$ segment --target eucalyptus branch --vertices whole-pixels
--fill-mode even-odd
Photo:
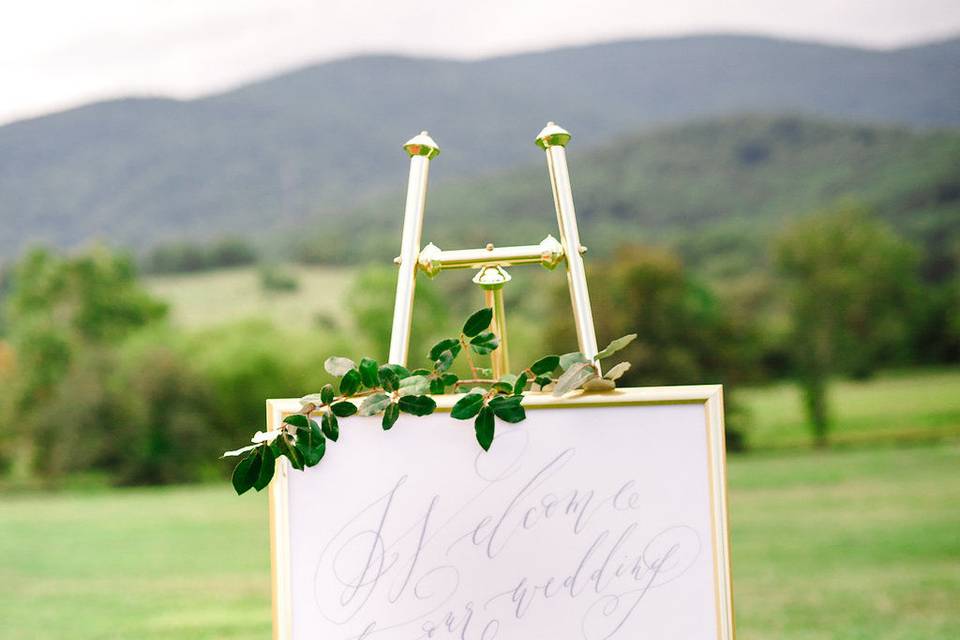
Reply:
[[[348,358],[333,356],[324,363],[325,370],[337,379],[337,388],[327,383],[319,392],[301,397],[301,412],[284,417],[281,425],[269,432],[256,432],[248,446],[224,453],[224,457],[242,456],[232,475],[233,486],[239,495],[254,487],[258,492],[268,485],[274,474],[277,458],[285,457],[292,468],[300,470],[317,465],[325,455],[328,441],[337,442],[340,434],[339,419],[354,416],[380,416],[383,430],[391,429],[403,413],[418,416],[433,414],[437,405],[432,396],[453,392],[461,395],[450,410],[453,419],[474,420],[475,436],[481,447],[487,451],[494,440],[497,420],[509,423],[521,422],[527,417],[522,402],[528,385],[560,395],[577,388],[592,391],[613,389],[616,382],[631,366],[624,362],[614,366],[601,378],[597,362],[626,347],[637,336],[633,334],[614,341],[592,359],[579,352],[544,356],[517,374],[507,374],[498,380],[482,376],[472,354],[487,356],[499,347],[499,340],[489,329],[492,319],[492,309],[484,308],[471,315],[465,323],[459,336],[442,340],[433,346],[428,355],[433,367],[413,370],[397,364],[380,365],[375,359],[364,357],[358,364]],[[462,379],[449,371],[460,353],[465,353],[472,378]],[[552,376],[559,369],[563,372],[558,378]]]

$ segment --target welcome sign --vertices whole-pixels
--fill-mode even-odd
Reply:
[[[524,400],[529,419],[517,425],[501,424],[489,453],[476,449],[472,427],[446,416],[456,397],[438,397],[439,412],[426,418],[402,419],[390,432],[381,431],[378,418],[352,420],[336,445],[337,453],[306,473],[283,467],[271,486],[271,534],[273,561],[275,637],[281,640],[533,640],[731,639],[733,634],[727,530],[721,389],[715,386],[623,389],[562,399],[532,393]],[[272,401],[268,404],[271,427],[300,408],[297,401]]]

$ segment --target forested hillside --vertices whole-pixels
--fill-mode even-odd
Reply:
[[[613,149],[629,155],[638,130],[684,120],[747,113],[794,113],[827,118],[931,127],[960,125],[960,40],[887,52],[754,37],[701,36],[617,42],[469,62],[367,55],[313,66],[199,100],[131,99],[101,103],[0,128],[0,257],[12,257],[33,241],[73,247],[96,237],[136,249],[174,238],[204,239],[231,233],[259,233],[346,211],[404,183],[406,163],[399,144],[423,128],[430,129],[444,150],[432,177],[437,188],[468,177],[537,161],[532,138],[549,118],[574,131],[577,155],[589,147],[608,145],[601,158],[616,160]],[[794,177],[779,150],[768,158],[746,150],[739,161],[723,141],[721,155],[735,170],[744,162],[771,174],[764,187],[734,203],[709,195],[729,186],[701,180],[668,144],[657,148],[664,166],[680,163],[660,184],[685,191],[684,220],[700,220],[731,204],[753,205]],[[609,187],[622,199],[613,203],[581,196],[585,215],[603,217],[606,205],[618,207],[611,215],[648,221],[675,213],[650,196],[648,185],[640,178]],[[588,180],[581,163],[580,193],[587,197],[601,175]],[[682,146],[697,156],[702,137]],[[713,181],[725,177],[719,167],[708,166]],[[837,183],[845,175],[834,170],[825,180]],[[620,166],[617,174],[649,166]],[[857,147],[872,155],[866,140]],[[786,203],[788,195],[776,195],[774,201]]]
[[[576,136],[568,147],[568,157],[582,236],[594,255],[603,254],[625,241],[674,245],[694,264],[709,262],[714,269],[749,270],[762,260],[769,239],[785,221],[848,200],[871,209],[926,249],[926,260],[934,270],[940,260],[950,260],[960,233],[960,133],[863,126],[788,117],[746,117],[701,122],[625,136],[600,148],[585,149]],[[528,166],[479,178],[450,181],[430,188],[423,238],[448,249],[497,243],[536,243],[548,232],[556,234],[555,214],[542,152],[534,149]],[[317,261],[336,262],[382,257],[397,249],[404,192],[400,189],[359,209],[331,218],[317,218],[301,249]],[[351,239],[345,243],[328,242],[332,232]],[[438,170],[445,159],[442,155],[434,161]]]

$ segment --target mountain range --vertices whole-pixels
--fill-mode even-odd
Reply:
[[[402,203],[384,198],[403,187],[408,163],[399,145],[422,129],[429,129],[443,150],[431,169],[431,188],[455,188],[467,180],[544,161],[532,138],[549,119],[572,131],[571,153],[598,153],[643,143],[642,131],[686,121],[742,114],[794,114],[851,123],[851,132],[864,123],[936,130],[960,126],[960,38],[897,50],[874,50],[747,36],[697,36],[616,42],[468,62],[391,56],[361,56],[305,67],[219,94],[188,101],[146,98],[107,101],[0,127],[0,258],[9,258],[36,241],[69,248],[98,238],[137,250],[172,239],[201,239],[229,235],[264,237],[279,230],[318,225],[325,219],[377,208],[375,221],[396,220]],[[620,205],[642,207],[643,193],[636,192],[637,201]]]

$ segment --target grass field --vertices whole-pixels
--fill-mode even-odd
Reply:
[[[883,374],[867,381],[837,381],[829,388],[835,421],[830,438],[835,445],[901,441],[918,442],[960,436],[960,368],[949,370],[911,370]],[[810,445],[811,439],[803,418],[801,399],[796,385],[785,383],[762,388],[744,390],[738,397],[749,410],[752,417],[749,434],[749,444],[755,448],[786,448]]]
[[[904,448],[869,448],[741,456],[730,459],[730,499],[738,637],[742,640],[868,640],[938,640],[960,636],[960,442]],[[6,640],[203,639],[262,639],[270,636],[270,598],[266,502],[263,495],[238,498],[225,486],[5,496],[0,504],[0,636]]]
[[[312,328],[320,320],[326,319],[341,324],[347,320],[342,301],[357,271],[353,268],[289,266],[283,266],[283,272],[293,276],[300,285],[295,292],[266,291],[261,287],[258,269],[249,267],[216,270],[201,273],[150,277],[145,279],[148,290],[170,304],[172,320],[178,325],[188,328],[203,328],[251,318],[268,319],[280,326],[302,329]]]

